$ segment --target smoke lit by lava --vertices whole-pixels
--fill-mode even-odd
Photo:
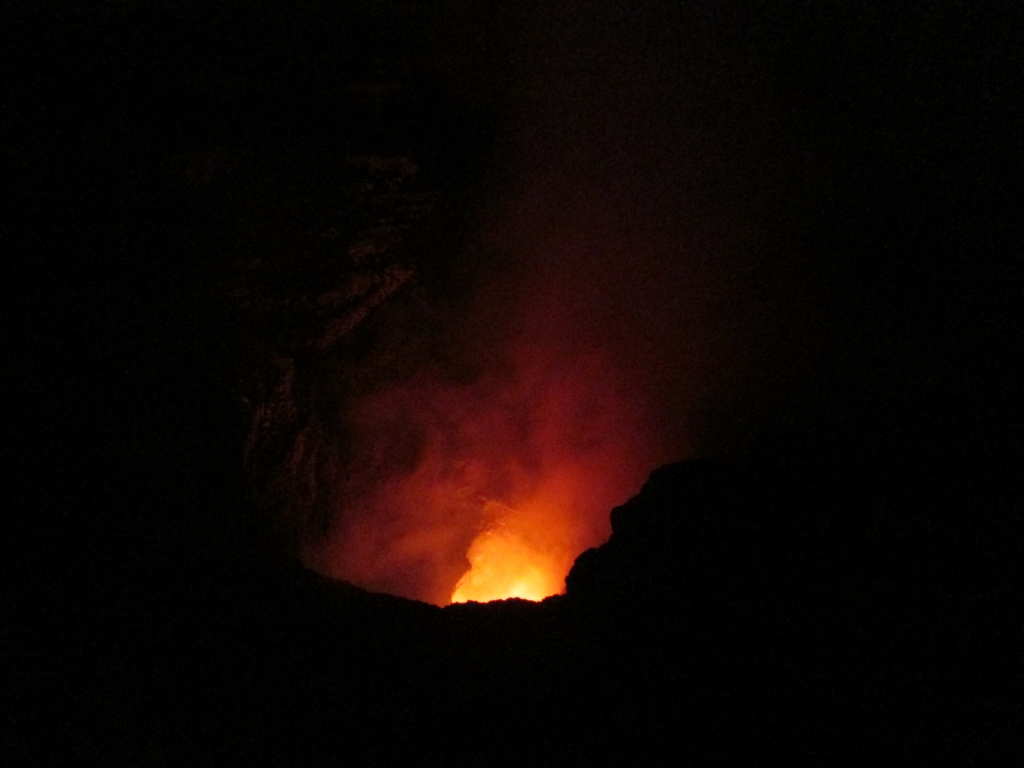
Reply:
[[[744,166],[743,132],[717,86],[707,92],[699,79],[687,80],[685,103],[665,103],[658,94],[678,91],[691,62],[672,39],[634,40],[610,17],[593,29],[586,49],[572,50],[525,27],[513,34],[545,64],[504,96],[510,104],[500,188],[476,215],[466,257],[469,291],[442,256],[426,254],[407,284],[360,322],[385,328],[368,342],[384,374],[356,387],[330,389],[329,380],[363,364],[340,355],[324,365],[308,419],[291,452],[291,507],[320,505],[317,525],[301,526],[300,555],[309,567],[364,587],[441,604],[517,596],[535,599],[559,592],[576,556],[609,536],[609,511],[636,492],[651,469],[666,461],[689,458],[700,437],[691,419],[719,406],[742,385],[753,335],[773,335],[759,304],[764,295],[756,271],[738,269],[758,249],[771,190],[737,181],[758,176]],[[396,320],[386,314],[427,282],[433,288],[423,305]],[[739,78],[729,91],[760,115],[762,90],[745,90]],[[623,66],[642,73],[652,85],[643,93],[623,86]],[[440,340],[425,326],[433,311],[450,318]],[[472,99],[475,74],[455,74]]]
[[[351,405],[346,416],[359,453],[373,457],[372,466],[387,469],[373,484],[360,477],[338,489],[333,525],[327,537],[306,549],[306,561],[316,569],[363,586],[444,604],[453,601],[498,599],[512,596],[537,599],[563,591],[563,580],[578,553],[608,538],[608,510],[638,487],[650,463],[648,414],[606,356],[598,351],[580,351],[568,356],[557,355],[539,341],[515,344],[505,365],[468,383],[447,382],[436,370],[424,369],[409,380],[393,383]]]

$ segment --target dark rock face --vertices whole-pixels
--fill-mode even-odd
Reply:
[[[567,579],[566,612],[588,638],[580,646],[594,675],[622,693],[631,730],[645,747],[660,741],[690,758],[756,761],[759,756],[858,758],[896,753],[908,760],[940,759],[988,750],[971,732],[985,717],[992,744],[1010,739],[1011,689],[1001,671],[982,673],[973,660],[982,656],[1008,660],[1020,611],[1019,601],[996,597],[999,582],[1019,579],[1013,558],[995,560],[989,545],[964,541],[952,530],[937,529],[956,512],[957,481],[946,482],[946,506],[931,507],[928,519],[912,508],[892,510],[889,490],[878,489],[851,505],[855,489],[835,478],[816,478],[814,494],[807,476],[694,462],[667,466],[655,471],[638,496],[612,512],[613,533],[607,544],[582,554]],[[1009,535],[993,503],[973,526],[995,525]],[[1007,618],[998,631],[980,616]],[[991,597],[968,609],[966,595]]]
[[[612,512],[612,539],[578,557],[563,597],[439,608],[326,581],[284,556],[251,499],[281,509],[285,540],[323,523],[319,480],[344,441],[312,429],[351,393],[416,361],[383,356],[374,336],[352,331],[378,306],[424,320],[408,269],[417,269],[423,291],[446,289],[459,265],[439,256],[457,238],[491,134],[486,110],[466,107],[431,80],[446,67],[448,41],[417,63],[419,15],[445,3],[261,3],[150,3],[123,0],[91,11],[60,3],[24,4],[12,28],[32,54],[16,62],[11,116],[18,133],[3,154],[13,201],[4,230],[15,275],[8,311],[16,342],[6,352],[10,486],[4,516],[16,528],[4,597],[5,765],[293,765],[750,763],[989,764],[1021,752],[1022,548],[1020,329],[1020,253],[1019,11],[1006,7],[898,14],[899,25],[877,24],[876,9],[759,11],[736,29],[744,57],[749,36],[793,86],[785,185],[793,197],[776,247],[818,263],[793,290],[818,290],[836,316],[818,344],[842,347],[792,399],[811,398],[799,424],[736,465],[695,462],[659,468],[635,498]],[[696,38],[718,22],[711,4],[694,4]],[[754,284],[776,269],[760,251],[743,278]],[[709,70],[705,87],[731,111],[733,102]],[[744,417],[710,416],[723,433],[744,429]],[[749,179],[717,179],[723,198]],[[775,196],[771,173],[759,194]]]
[[[717,562],[737,562],[740,552],[726,553],[724,547],[742,544],[732,539],[736,532],[736,487],[726,469],[711,462],[695,461],[665,466],[653,472],[638,496],[611,511],[612,536],[604,546],[582,554],[566,579],[567,593],[574,598],[610,591],[630,599],[649,600],[670,594],[682,573],[702,571],[707,575]]]
[[[752,469],[696,462],[659,468],[637,496],[613,512],[614,532],[609,542],[580,556],[567,581],[567,593],[535,604],[519,600],[437,607],[333,583],[284,561],[274,567],[264,561],[227,591],[221,583],[207,598],[156,611],[156,635],[145,634],[136,672],[155,659],[160,666],[139,693],[145,706],[114,712],[133,757],[174,764],[241,759],[252,764],[332,765],[344,761],[400,764],[430,756],[467,762],[618,763],[640,758],[753,764],[804,759],[871,761],[895,754],[907,762],[981,760],[994,756],[1015,738],[1015,683],[1009,663],[1020,641],[1011,599],[993,596],[982,605],[965,602],[966,594],[984,602],[996,578],[1012,578],[1012,562],[984,563],[968,546],[952,561],[941,539],[904,521],[897,534],[881,531],[873,542],[838,536],[828,525],[784,528],[772,512],[806,502],[809,518],[828,512],[828,496],[813,498],[777,475],[765,484]]]

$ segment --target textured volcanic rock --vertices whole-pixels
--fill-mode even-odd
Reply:
[[[980,552],[962,547],[959,561],[950,561],[946,543],[906,519],[868,537],[838,536],[835,523],[811,527],[782,512],[802,503],[807,519],[823,518],[845,488],[835,479],[808,495],[803,476],[697,462],[665,466],[655,472],[638,495],[613,512],[614,532],[607,544],[581,555],[568,580],[567,594],[533,604],[521,600],[436,607],[360,590],[295,569],[270,592],[243,602],[258,608],[260,619],[246,613],[214,635],[226,659],[242,654],[255,660],[230,674],[239,688],[221,692],[226,709],[211,714],[209,743],[225,756],[240,748],[239,739],[267,760],[290,759],[329,764],[336,755],[398,763],[422,753],[502,763],[619,761],[668,755],[681,760],[757,763],[766,759],[878,759],[895,751],[910,761],[996,754],[1012,737],[1014,683],[1004,673],[980,672],[975,653],[1009,662],[1014,648],[1009,613],[997,633],[975,622],[1011,605],[994,598],[983,611],[962,603],[963,580],[973,595],[991,587],[999,569],[981,568]],[[183,757],[205,748],[193,722],[173,748]],[[205,701],[213,684],[200,676],[184,686],[184,701]]]
[[[554,29],[532,3],[519,24],[545,34],[543,46],[504,51],[500,69],[483,54],[520,8],[492,17],[488,39],[459,15],[473,4],[436,2],[246,3],[118,1],[99,4],[21,3],[5,17],[16,40],[3,167],[11,191],[3,233],[9,269],[5,520],[15,531],[4,596],[5,764],[185,765],[518,764],[740,763],[989,764],[1021,752],[1022,536],[1020,344],[1021,18],[1016,4],[778,4],[643,4],[636,25],[604,21],[628,37],[641,27],[680,59],[636,82],[610,46],[575,60],[569,12]],[[548,156],[555,165],[610,148],[607,173],[672,178],[679,188],[627,201],[678,222],[684,243],[703,244],[706,224],[674,209],[674,194],[707,198],[712,222],[741,207],[765,244],[731,267],[740,290],[730,324],[761,326],[733,373],[742,392],[706,416],[709,447],[776,423],[738,466],[696,463],[660,468],[635,498],[613,512],[611,541],[580,556],[563,597],[439,608],[325,581],[284,556],[260,513],[280,519],[286,542],[323,523],[322,471],[345,440],[329,431],[340,400],[417,361],[390,355],[387,333],[363,333],[368,310],[407,313],[398,330],[426,321],[408,269],[429,289],[472,295],[448,255],[468,210],[485,194],[471,182],[491,148],[490,108],[506,97],[529,110],[514,117],[520,129],[548,99],[585,98],[605,90],[636,93],[687,131],[646,146],[643,114],[613,114],[587,133],[598,106],[548,116],[560,125]],[[690,169],[676,144],[728,158]],[[788,331],[791,360],[776,366],[774,333]],[[661,25],[656,5],[683,7],[674,25]],[[764,93],[759,112],[731,84]],[[591,148],[579,137],[625,125]],[[705,341],[715,349],[730,333],[716,324]],[[693,301],[715,303],[713,284]],[[631,149],[648,158],[630,170]],[[529,60],[565,48],[565,58]]]

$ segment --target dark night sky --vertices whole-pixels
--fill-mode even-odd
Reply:
[[[18,328],[16,393],[43,393],[44,427],[27,427],[28,456],[46,455],[55,436],[75,465],[86,437],[86,460],[105,464],[131,441],[158,453],[152,435],[168,423],[194,424],[180,436],[184,454],[197,435],[216,454],[204,421],[233,423],[225,381],[236,375],[228,298],[239,238],[260,239],[260,210],[287,222],[289,210],[322,203],[331,167],[359,152],[411,154],[460,220],[419,265],[436,310],[468,314],[477,349],[547,322],[562,345],[605,348],[657,414],[659,456],[784,454],[914,465],[972,463],[1005,479],[1018,456],[1019,392],[1012,365],[1018,354],[1020,149],[1017,137],[1021,25],[1014,4],[913,3],[900,10],[864,3],[781,4],[380,4],[338,9],[157,4],[123,2],[93,12],[54,5],[13,20],[35,44],[18,56],[8,114],[17,134],[6,155],[18,193],[7,232],[31,280],[11,306]],[[173,175],[186,157],[225,157],[238,171],[220,186],[190,194]],[[346,100],[360,83],[399,84],[407,96],[369,116]],[[480,295],[500,308],[480,322],[466,309]]]
[[[669,442],[709,452],[741,450],[760,440],[809,440],[814,453],[835,440],[837,450],[881,450],[886,461],[942,443],[950,458],[984,451],[1015,399],[1004,365],[1013,354],[1017,180],[1015,84],[1019,82],[1019,20],[1007,5],[912,4],[899,12],[871,4],[835,3],[816,8],[787,4],[565,4],[526,4],[510,7],[440,6],[437,38],[449,41],[442,57],[452,82],[472,99],[494,99],[504,107],[498,154],[505,195],[481,213],[485,230],[513,240],[512,251],[541,253],[550,238],[589,240],[590,251],[553,277],[586,294],[580,324],[608,337],[653,379],[660,412],[678,420]]]
[[[25,280],[10,284],[6,386],[14,410],[7,457],[16,474],[14,523],[30,540],[12,567],[30,590],[13,598],[29,633],[70,634],[78,645],[67,664],[110,652],[102,637],[150,613],[155,602],[199,612],[237,592],[279,556],[254,520],[241,458],[247,425],[238,395],[272,349],[297,348],[305,328],[238,312],[239,274],[260,255],[280,271],[265,280],[283,295],[310,279],[296,253],[349,203],[346,157],[411,156],[437,213],[418,235],[413,286],[375,314],[344,356],[310,374],[310,413],[332,425],[350,390],[322,385],[353,360],[372,361],[348,378],[354,391],[379,370],[440,369],[451,381],[486,368],[521,341],[554,360],[599,350],[644,428],[632,457],[641,475],[668,460],[701,456],[769,466],[793,466],[842,492],[863,485],[920,489],[1021,509],[1020,275],[1022,18],[1016,3],[732,2],[523,2],[207,3],[118,1],[89,8],[53,3],[6,11],[4,25],[30,44],[14,54],[3,121],[14,130],[2,160],[15,201],[4,216],[5,251]],[[108,668],[81,664],[84,691]]]
[[[474,212],[477,237],[492,237],[531,273],[549,239],[592,241],[557,280],[594,293],[578,300],[592,314],[576,320],[635,354],[635,368],[658,369],[663,413],[688,414],[699,423],[677,426],[675,442],[728,449],[794,422],[829,424],[825,432],[861,423],[942,410],[961,432],[993,402],[1010,405],[1000,362],[1012,352],[1017,145],[1014,140],[1019,25],[1013,5],[912,4],[900,12],[865,4],[622,4],[611,2],[579,8],[570,3],[382,5],[347,11],[222,8],[216,11],[169,3],[144,11],[134,3],[113,4],[102,14],[53,11],[31,30],[41,42],[25,57],[14,105],[25,135],[10,153],[33,213],[63,201],[82,218],[110,213],[142,187],[158,197],[153,168],[183,153],[220,148],[299,166],[330,162],[342,150],[333,139],[346,120],[335,91],[364,77],[416,83],[413,113],[370,128],[378,144],[419,145],[419,161],[442,186],[466,174],[482,179],[487,193],[455,192],[483,201]],[[67,291],[89,301],[77,281],[117,293],[119,279],[156,292],[172,267],[143,259],[122,242],[124,255],[74,258]],[[469,116],[445,124],[428,103],[440,92]]]

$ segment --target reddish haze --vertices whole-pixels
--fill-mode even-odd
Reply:
[[[636,493],[651,470],[665,461],[689,457],[702,427],[692,422],[745,380],[752,334],[771,335],[755,296],[756,269],[739,269],[756,252],[772,191],[749,183],[745,157],[761,157],[745,143],[751,119],[770,123],[770,113],[758,111],[764,83],[746,72],[708,82],[699,69],[720,53],[695,31],[690,38],[662,34],[663,24],[623,25],[611,3],[602,16],[560,6],[559,23],[535,24],[515,16],[494,23],[493,43],[510,38],[505,63],[514,118],[498,160],[501,198],[482,213],[473,253],[503,255],[474,297],[455,345],[474,375],[453,375],[442,361],[421,366],[415,374],[348,405],[342,420],[355,452],[370,470],[351,469],[336,481],[333,526],[327,536],[303,552],[307,565],[366,587],[438,603],[519,595],[533,599],[559,591],[576,556],[609,535],[609,510]],[[462,74],[469,94],[488,91],[469,68]],[[538,32],[560,26],[579,30],[577,35]]]
[[[381,387],[349,406],[343,420],[368,470],[351,469],[338,483],[333,526],[328,536],[305,551],[307,565],[362,586],[440,604],[517,596],[535,600],[563,591],[565,576],[579,553],[608,539],[610,510],[636,493],[651,470],[666,461],[689,456],[684,417],[701,391],[706,357],[698,334],[689,332],[705,318],[715,282],[708,270],[701,274],[664,232],[624,233],[613,196],[591,194],[582,210],[556,190],[538,186],[527,200],[509,205],[480,238],[490,247],[512,253],[514,263],[479,291],[455,345],[478,373],[467,381],[454,378],[440,362],[424,365],[411,377]]]
[[[651,467],[649,414],[605,355],[595,350],[559,355],[539,338],[514,344],[503,367],[467,384],[446,383],[434,370],[424,370],[411,380],[395,384],[353,405],[348,418],[369,451],[406,455],[403,461],[381,456],[378,465],[400,466],[358,495],[339,493],[336,523],[328,538],[306,552],[308,562],[322,572],[368,587],[447,605],[460,578],[459,599],[483,600],[514,596],[536,599],[562,591],[564,578],[578,553],[605,540],[609,534],[608,511],[633,493]]]

